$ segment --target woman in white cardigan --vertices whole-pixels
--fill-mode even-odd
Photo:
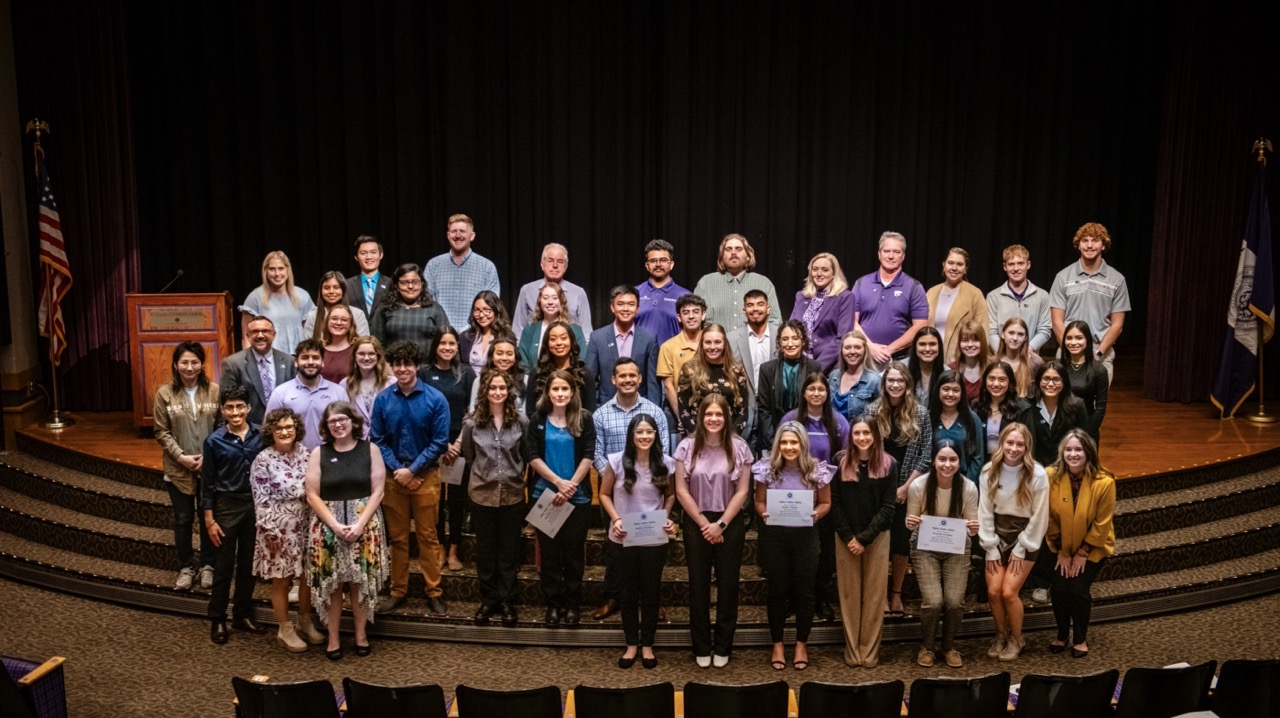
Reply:
[[[1022,635],[1023,609],[1019,592],[1029,575],[1046,531],[1048,522],[1048,479],[1045,469],[1034,461],[1031,431],[1023,424],[1011,423],[1003,428],[991,462],[982,469],[979,484],[979,540],[986,557],[985,576],[996,635],[987,656],[1004,661],[1016,661],[1026,643]]]

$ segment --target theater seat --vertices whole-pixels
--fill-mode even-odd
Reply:
[[[799,697],[799,718],[897,718],[901,714],[904,684],[900,679],[891,681],[857,684],[834,684],[810,681],[801,685]]]
[[[435,685],[386,686],[361,682],[350,678],[343,678],[343,685],[347,708],[344,718],[407,718],[411,716],[418,718],[447,718],[447,704],[442,687]]]
[[[573,690],[577,718],[673,718],[675,713],[674,686],[669,681],[658,684],[628,688],[603,688],[580,685]]]
[[[758,718],[786,718],[788,712],[790,692],[788,684],[782,680],[768,683],[745,685],[728,685],[709,683],[690,682],[685,685],[683,696],[685,715],[691,718],[739,718],[743,716],[752,716]]]
[[[1017,701],[1016,718],[1109,718],[1113,715],[1112,702],[1119,672],[1116,668],[1100,673],[1078,676],[1044,675],[1030,674],[1023,677]]]
[[[559,689],[554,686],[532,689],[512,691],[499,691],[475,688],[459,684],[456,689],[456,702],[459,718],[561,718],[563,706]]]
[[[68,714],[63,665],[67,659],[57,656],[40,663],[3,655],[4,675],[0,680],[0,718],[16,717],[47,718],[66,718]]]
[[[342,699],[335,696],[332,686],[327,680],[320,680],[286,683],[263,683],[233,676],[232,683],[238,701],[237,714],[243,718],[339,718],[338,706]]]
[[[913,718],[1002,718],[1007,714],[1010,673],[1002,672],[974,678],[924,678],[915,680],[911,687],[908,702],[908,717]]]
[[[1204,707],[1208,689],[1216,668],[1216,661],[1210,661],[1200,665],[1181,668],[1130,668],[1125,674],[1116,707],[1115,718],[1167,718],[1200,710]]]

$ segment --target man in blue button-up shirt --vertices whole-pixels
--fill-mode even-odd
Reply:
[[[446,450],[450,425],[450,413],[447,401],[439,391],[418,379],[416,370],[423,359],[421,349],[410,341],[397,341],[388,348],[386,356],[398,383],[381,392],[375,400],[371,416],[370,438],[380,449],[390,478],[382,504],[391,551],[390,596],[379,603],[378,613],[390,612],[405,602],[408,588],[409,528],[412,519],[418,539],[420,568],[425,578],[428,609],[436,615],[447,615],[447,607],[441,596],[441,566],[443,555],[436,531],[441,489],[437,459]]]

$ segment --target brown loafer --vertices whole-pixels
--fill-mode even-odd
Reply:
[[[592,614],[593,619],[599,621],[605,620],[619,611],[620,607],[617,601],[610,598],[596,610]]]

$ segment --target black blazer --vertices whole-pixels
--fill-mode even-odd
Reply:
[[[1060,403],[1052,424],[1046,422],[1039,409],[1038,404],[1028,400],[1027,405],[1020,416],[1019,421],[1029,427],[1033,435],[1034,441],[1033,455],[1036,461],[1046,468],[1057,459],[1058,446],[1068,431],[1074,428],[1088,430],[1088,417],[1083,401],[1073,396],[1073,402],[1069,404]]]
[[[242,386],[247,389],[250,408],[249,422],[261,426],[265,415],[266,399],[256,358],[251,347],[226,357],[221,364],[221,373],[217,380],[220,388],[224,389],[230,386]],[[292,356],[273,348],[272,360],[275,370],[276,387],[293,380],[297,373]]]
[[[347,303],[351,306],[363,310],[372,327],[372,308],[365,303],[362,283],[363,275],[358,272],[355,276],[346,278],[346,295]],[[374,306],[378,305],[386,291],[391,287],[391,279],[386,273],[380,273],[378,283],[374,296]]]
[[[526,454],[530,460],[539,459],[546,460],[545,442],[546,438],[546,415],[539,412],[534,414],[524,434]],[[596,435],[593,418],[590,411],[583,410],[582,415],[582,424],[581,433],[574,442],[574,469],[585,459],[594,460],[596,443]],[[579,488],[588,496],[592,495],[591,482],[584,479]],[[531,470],[529,479],[536,482],[538,475]],[[560,477],[567,479],[572,477]]]
[[[784,359],[776,358],[761,364],[755,398],[756,406],[753,448],[758,455],[771,447],[774,435],[782,417],[796,406],[783,406],[782,395],[782,375]],[[821,372],[821,365],[816,361],[807,357],[802,357],[797,380],[800,384],[810,372]]]

